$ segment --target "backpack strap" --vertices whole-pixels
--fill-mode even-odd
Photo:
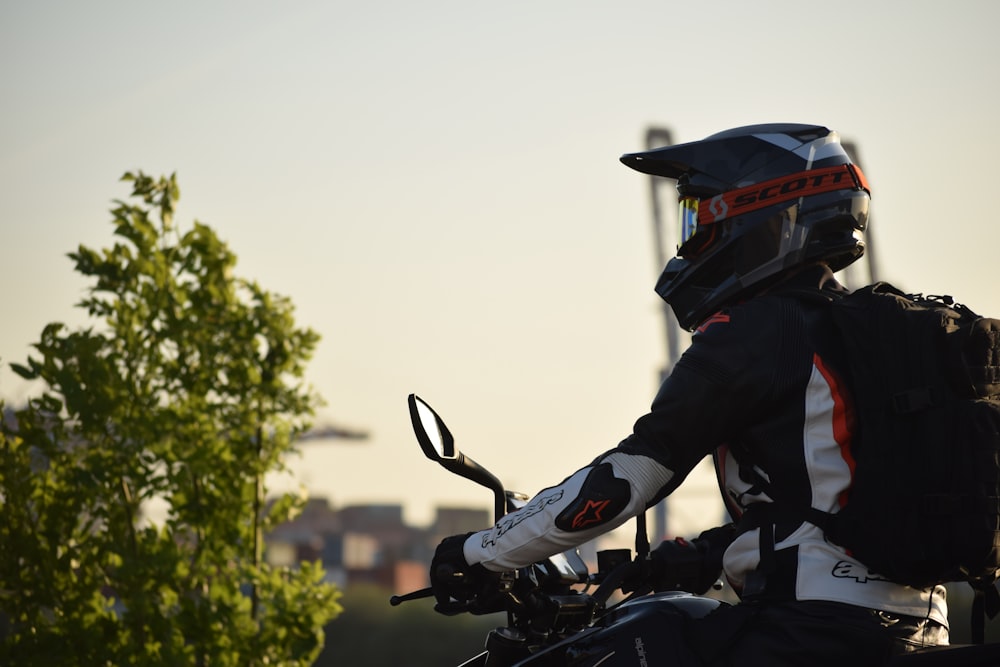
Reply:
[[[752,492],[765,493],[773,502],[755,502],[746,506],[737,524],[737,536],[759,528],[758,554],[759,558],[758,567],[747,575],[741,597],[748,599],[780,598],[781,592],[789,589],[789,582],[776,579],[778,558],[775,546],[780,534],[792,531],[804,522],[812,523],[825,532],[831,525],[831,515],[815,508],[782,502],[782,494],[774,492],[772,485],[752,466],[741,465],[741,475],[753,481]]]
[[[967,381],[971,384],[972,395],[983,397],[1000,397],[1000,320],[980,317],[973,320],[972,324],[964,329],[960,342],[961,352],[966,362]]]
[[[985,639],[985,618],[994,619],[1000,612],[1000,593],[997,589],[995,580],[979,579],[969,582],[974,592],[971,614],[971,636],[973,643],[983,644]]]
[[[826,533],[832,528],[832,514],[812,507],[803,507],[785,504],[777,500],[773,502],[761,502],[750,505],[744,512],[738,526],[738,535],[763,526],[791,525],[797,526],[806,522],[813,524]]]

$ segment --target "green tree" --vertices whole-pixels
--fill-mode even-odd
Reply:
[[[80,665],[309,665],[323,646],[323,626],[340,612],[339,591],[327,582],[318,563],[291,569],[269,567],[262,559],[262,533],[293,515],[300,503],[289,495],[265,506],[264,473],[278,469],[321,399],[301,379],[319,338],[314,331],[295,327],[292,303],[232,274],[237,258],[209,227],[196,222],[183,234],[173,226],[173,214],[179,192],[175,177],[154,179],[140,172],[125,174],[133,193],[112,208],[115,246],[98,251],[82,246],[69,255],[77,271],[94,281],[80,305],[95,325],[75,332],[56,322],[45,327],[26,363],[10,365],[22,377],[43,382],[44,391],[0,427],[0,611],[3,617],[0,663]],[[154,501],[166,509],[162,522],[149,521],[145,511]]]

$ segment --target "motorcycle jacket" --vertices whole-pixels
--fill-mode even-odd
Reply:
[[[845,503],[854,468],[850,442],[855,429],[852,400],[839,369],[845,368],[840,347],[820,300],[802,297],[822,289],[842,289],[824,265],[806,268],[768,292],[722,310],[701,323],[686,350],[660,388],[648,413],[637,420],[629,437],[557,485],[539,492],[525,507],[502,518],[493,528],[472,534],[463,545],[466,561],[497,571],[516,568],[579,545],[626,522],[673,491],[705,456],[713,454],[727,506],[737,523],[737,536],[727,549],[723,560],[726,578],[743,599],[832,601],[948,623],[944,587],[916,589],[886,580],[825,538],[820,528],[797,519],[782,520],[782,512],[755,512],[753,506],[779,500],[834,513]]]

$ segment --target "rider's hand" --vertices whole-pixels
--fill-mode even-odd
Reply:
[[[702,595],[714,585],[722,571],[722,556],[735,535],[732,524],[705,531],[691,541],[680,538],[664,542],[649,554],[648,558],[635,564],[621,588],[627,592],[650,588],[655,591],[680,590]]]
[[[736,536],[735,526],[731,524],[724,525],[704,531],[693,541],[703,555],[706,568],[714,572],[714,577],[718,577],[722,570],[724,553]]]
[[[475,614],[485,614],[500,610],[498,583],[500,575],[489,571],[479,564],[469,565],[464,557],[464,543],[472,533],[467,533],[446,538],[438,545],[431,564],[430,575],[431,586],[438,604],[434,607],[437,611],[447,614],[465,611]]]

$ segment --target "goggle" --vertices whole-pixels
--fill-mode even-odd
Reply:
[[[845,189],[863,189],[870,194],[870,189],[861,169],[852,163],[826,168],[801,172],[722,193],[709,198],[701,199],[697,197],[680,196],[678,216],[682,246],[695,235],[720,221],[794,199]]]
[[[679,197],[679,207],[678,218],[680,226],[680,234],[681,244],[685,243],[693,236],[697,233],[698,229],[699,209],[700,199],[696,197],[688,197]]]

